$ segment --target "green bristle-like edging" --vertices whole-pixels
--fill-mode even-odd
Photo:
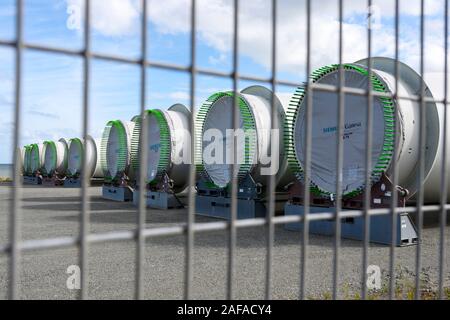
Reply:
[[[127,148],[127,137],[126,130],[122,122],[118,120],[110,120],[107,124],[103,132],[100,150],[101,166],[104,174],[104,178],[106,182],[111,182],[117,180],[120,176],[121,173],[125,172],[127,165],[127,159],[128,155]],[[118,132],[118,136],[119,150],[117,162],[117,172],[116,176],[112,177],[107,166],[107,148],[110,132],[114,126]]]
[[[205,169],[202,156],[203,150],[203,135],[204,123],[208,113],[213,104],[224,96],[234,97],[234,93],[230,91],[228,92],[219,92],[212,95],[204,102],[197,114],[195,121],[196,125],[195,130],[196,145],[195,146],[195,160],[197,173],[206,180],[211,188],[219,188],[210,177]],[[238,180],[242,179],[253,170],[253,161],[252,157],[255,153],[256,149],[256,141],[247,135],[248,131],[256,132],[256,125],[254,116],[246,100],[240,95],[238,95],[238,106],[243,122],[243,129],[246,134],[245,149],[245,161],[239,165],[238,176]]]
[[[171,161],[171,137],[169,125],[163,111],[156,109],[145,111],[145,118],[151,115],[155,116],[160,132],[160,157],[158,162],[157,173],[153,180],[147,181],[148,184],[153,184],[158,182],[164,174],[169,169]],[[132,166],[134,170],[138,171],[140,167],[140,161],[139,157],[141,144],[140,139],[141,139],[142,117],[140,116],[135,119],[135,126],[133,132],[131,146],[132,162]]]
[[[296,154],[295,147],[295,125],[300,111],[300,107],[306,95],[306,83],[302,86],[298,87],[290,101],[285,121],[284,140],[287,152],[287,156],[289,168],[299,181],[304,181],[304,171]],[[380,97],[383,107],[385,126],[384,142],[382,152],[377,161],[371,174],[371,184],[377,182],[383,173],[387,170],[394,155],[395,129],[395,122],[394,124],[395,114],[394,101],[388,97]],[[314,71],[310,76],[313,84],[328,74],[339,70],[340,66],[337,64],[322,67]],[[370,80],[374,91],[385,93],[388,91],[383,82],[373,73]],[[310,186],[311,193],[317,196],[330,197],[331,193],[320,188],[311,181]],[[345,64],[341,67],[346,70],[352,70],[360,73],[369,77],[369,72],[365,68],[355,65],[349,64]],[[366,186],[362,185],[354,190],[344,193],[343,196],[349,198],[359,195],[363,192]]]

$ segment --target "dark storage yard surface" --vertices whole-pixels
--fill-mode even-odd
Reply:
[[[23,191],[22,214],[22,237],[28,240],[77,235],[80,205],[80,190],[72,189],[37,187],[25,187]],[[134,270],[135,248],[133,241],[115,241],[107,243],[91,244],[89,255],[89,297],[100,299],[132,299],[134,292]],[[66,281],[69,275],[65,272],[70,265],[78,264],[78,251],[75,247],[40,251],[27,252],[22,256],[20,287],[21,298],[34,299],[71,299],[77,296],[76,290],[67,290]],[[145,297],[151,299],[177,299],[183,296],[185,236],[167,236],[147,239],[145,254]],[[224,299],[226,294],[228,240],[226,231],[197,234],[195,238],[193,296],[197,299]],[[238,229],[235,284],[235,298],[250,299],[262,299],[264,295],[266,240],[265,227]],[[300,260],[300,234],[284,230],[282,226],[277,226],[275,236],[273,290],[273,298],[297,299],[299,290]],[[308,298],[331,298],[333,270],[333,237],[311,235],[308,257],[307,284]],[[93,187],[88,190],[91,197],[90,232],[94,233],[134,229],[137,209],[128,203],[114,203],[100,198],[101,188]],[[343,239],[340,251],[340,298],[358,298],[360,289],[362,250],[362,242]],[[439,228],[435,215],[427,214],[423,236],[422,265],[423,287],[431,293],[437,288]],[[397,289],[403,298],[408,298],[414,284],[416,247],[396,248]],[[147,228],[177,225],[185,222],[187,210],[161,210],[147,209]],[[371,244],[369,254],[369,264],[381,266],[383,287],[380,291],[373,293],[371,297],[384,297],[388,283],[389,247]],[[0,185],[0,244],[5,244],[8,240],[11,188],[6,185]],[[4,255],[0,255],[0,298],[7,298],[8,258]],[[446,234],[445,287],[450,287],[450,226],[446,226]],[[198,222],[216,221],[205,217],[195,217]]]

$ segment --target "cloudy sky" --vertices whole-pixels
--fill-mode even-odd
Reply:
[[[26,144],[51,139],[76,137],[81,135],[82,102],[82,59],[26,50],[24,55],[23,84],[23,105],[21,143]],[[140,83],[138,67],[101,61],[94,61],[92,65],[91,120],[89,131],[94,137],[99,137],[106,122],[111,119],[129,119],[138,112]],[[83,42],[83,0],[25,0],[25,41],[80,50]],[[92,0],[92,45],[94,51],[128,57],[140,57],[140,0]],[[148,51],[150,60],[187,65],[190,60],[190,0],[149,0]],[[200,67],[230,72],[232,65],[232,21],[233,13],[232,0],[198,0],[197,63]],[[245,0],[240,3],[239,60],[240,74],[269,77],[271,56],[270,0]],[[305,80],[305,31],[306,27],[305,4],[304,0],[278,0],[277,63],[279,79],[299,82]],[[312,67],[338,62],[338,0],[313,0],[312,5]],[[148,73],[147,107],[165,109],[176,103],[189,104],[189,74],[151,68]],[[11,163],[13,104],[14,56],[12,50],[0,47],[0,163]],[[360,0],[344,0],[344,62],[353,62],[367,56],[367,3]],[[444,0],[425,0],[425,67],[427,72],[442,71],[444,59],[443,45],[444,33]],[[420,59],[420,0],[400,0],[400,59],[418,71]],[[394,0],[374,0],[372,9],[373,35],[373,55],[394,57]],[[201,104],[211,93],[231,88],[231,80],[202,76],[197,79],[196,105]],[[0,5],[0,39],[14,40],[15,0],[1,0]],[[291,93],[293,88],[279,87],[280,92]],[[245,87],[253,83],[240,82],[239,87]]]

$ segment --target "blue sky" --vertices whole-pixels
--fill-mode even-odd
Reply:
[[[82,101],[82,62],[79,58],[26,50],[24,55],[23,78],[23,103],[21,145],[51,139],[76,137],[81,135]],[[135,66],[94,60],[92,66],[90,125],[89,131],[94,137],[99,137],[106,122],[112,119],[129,119],[139,111],[140,70]],[[81,49],[83,41],[83,31],[72,22],[82,23],[83,0],[25,0],[25,41],[65,48]],[[92,46],[94,51],[134,58],[140,55],[140,36],[139,21],[141,12],[138,0],[93,0],[93,14]],[[189,0],[149,0],[148,59],[185,65],[190,61]],[[232,66],[232,0],[198,0],[197,63],[200,67],[222,71],[230,71]],[[263,77],[270,77],[270,0],[265,0],[241,1],[239,73]],[[305,1],[279,0],[278,35],[278,78],[293,81],[303,81],[305,77]],[[312,35],[313,67],[338,62],[337,1],[315,0],[313,4]],[[14,56],[12,49],[0,47],[0,153],[0,163],[11,163],[13,104]],[[150,68],[148,72],[147,107],[165,109],[176,103],[189,104],[189,74]],[[365,35],[367,10],[364,1],[348,0],[344,2],[345,23],[344,30],[344,60],[349,63],[367,56]],[[443,69],[443,0],[427,0],[426,5],[426,66],[430,71]],[[417,70],[419,65],[419,0],[401,0],[401,23],[400,54],[402,59]],[[394,56],[393,0],[374,1],[373,55]],[[197,106],[214,92],[231,89],[231,80],[198,75],[196,98]],[[1,0],[0,5],[0,39],[14,40],[15,0]],[[279,92],[292,93],[294,88],[280,87]],[[254,83],[240,82],[242,88]]]

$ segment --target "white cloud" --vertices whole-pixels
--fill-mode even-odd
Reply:
[[[172,99],[176,100],[189,101],[190,97],[190,94],[188,92],[184,91],[177,91],[170,93],[169,97]]]
[[[135,0],[93,0],[92,3],[91,15],[92,25],[94,30],[106,36],[125,36],[133,34],[138,30],[138,23],[140,12],[139,1]],[[72,6],[79,9],[78,13],[81,18],[84,14],[84,8],[85,0],[66,0],[68,8]]]
[[[299,74],[305,71],[306,41],[306,28],[305,1],[289,0],[280,0],[278,4],[277,62],[279,70]],[[270,68],[271,52],[271,15],[270,1],[264,0],[240,1],[239,16],[239,48],[240,54],[248,57],[266,68]],[[209,59],[212,64],[220,62],[232,49],[233,27],[233,0],[197,0],[197,38],[218,51],[218,58],[213,56]],[[339,30],[337,1],[315,0],[312,4],[312,67],[338,62],[338,40]],[[115,0],[111,1],[95,0],[93,4],[93,25],[95,30],[105,35],[112,36],[132,34],[138,30],[140,6],[138,0]],[[367,15],[366,2],[358,0],[348,0],[343,2],[346,21],[344,25],[344,61],[351,62],[367,56],[367,30],[365,25],[361,23]],[[190,30],[190,0],[149,0],[149,19],[161,34],[187,34]],[[393,25],[383,25],[373,32],[373,54],[394,56],[394,38]],[[433,36],[434,24],[440,25],[434,20],[428,21],[430,38],[427,42],[427,67],[431,69],[440,68],[435,64],[443,55],[442,41]],[[404,54],[407,63],[417,64],[419,40],[417,30],[406,30],[401,42],[401,49],[408,50]],[[402,0],[400,3],[401,17],[417,18],[420,13],[420,0]],[[377,13],[383,18],[392,18],[395,13],[393,0],[374,0],[373,4],[378,8]],[[427,0],[425,10],[427,16],[440,15],[444,4],[443,0]],[[82,0],[66,0],[70,4],[81,4]],[[355,15],[360,16],[360,24],[353,23]]]
[[[219,65],[223,65],[226,64],[227,60],[227,55],[224,53],[219,53],[218,56],[212,56],[212,55],[208,57],[208,60],[210,64],[215,66]]]

